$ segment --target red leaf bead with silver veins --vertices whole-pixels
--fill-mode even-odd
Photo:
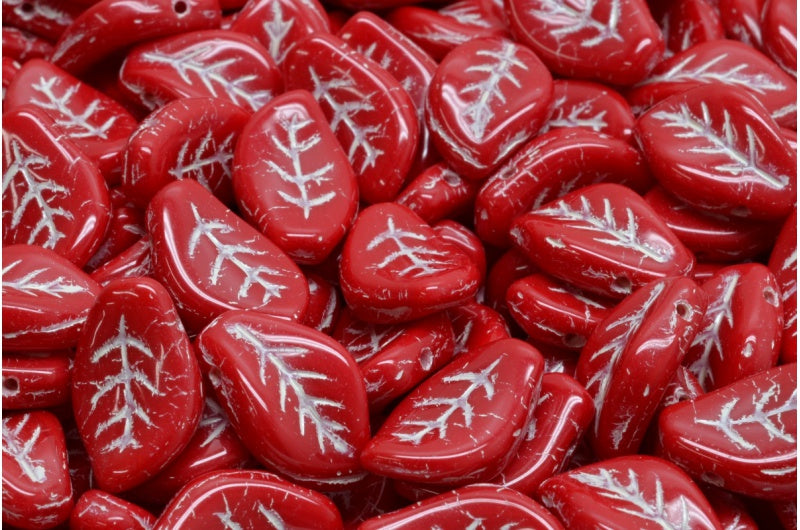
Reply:
[[[620,303],[605,320],[598,325],[581,352],[576,371],[576,379],[583,384],[594,399],[596,412],[590,441],[596,455],[601,459],[614,457],[637,452],[652,418],[700,326],[707,303],[705,294],[691,279],[674,277],[651,283],[640,289]]]
[[[206,30],[185,33],[141,44],[129,52],[119,72],[119,79],[126,93],[151,111],[174,99],[192,97],[217,97],[226,99],[250,112],[256,111],[281,91],[283,86],[280,71],[266,49],[249,36],[225,30]]]
[[[31,104],[47,112],[54,118],[57,130],[72,140],[95,163],[108,180],[112,180],[111,174],[118,171],[123,150],[128,138],[136,127],[136,121],[122,106],[111,98],[50,63],[40,59],[27,61],[6,91],[5,109],[13,109],[25,104]]]
[[[121,190],[130,201],[144,209],[160,189],[171,182],[188,178],[198,181],[225,204],[233,204],[232,169],[235,149],[240,133],[251,116],[247,111],[225,99],[200,97],[196,98],[181,98],[170,102],[148,116],[131,136],[125,150]]]
[[[236,147],[233,179],[235,194],[243,216],[299,264],[315,264],[325,260],[342,240],[355,217],[358,205],[358,184],[352,167],[318,104],[310,93],[304,90],[294,90],[276,97],[255,113],[242,131]]]
[[[191,343],[186,335],[167,291],[154,280],[140,278],[113,281],[99,294],[97,302],[90,312],[76,353],[72,384],[72,399],[75,418],[83,441],[90,456],[94,474],[101,489],[113,493],[123,491],[143,482],[157,473],[186,447],[200,419],[203,404],[200,372]]]
[[[56,416],[46,410],[7,414],[2,419],[2,482],[3,500],[2,519],[5,524],[27,529],[43,529],[52,528],[68,520],[73,505],[71,480],[67,465],[67,453],[64,432]]]
[[[183,32],[215,28],[219,25],[220,17],[219,5],[212,0],[104,0],[87,9],[62,33],[55,47],[52,57],[54,63],[75,75],[85,74],[99,62],[115,52],[124,50],[138,43]]]
[[[360,479],[359,452],[369,439],[367,396],[359,369],[354,360],[340,344],[312,328],[255,312],[234,311],[224,314],[203,330],[197,340],[203,367],[218,399],[242,441],[261,463],[296,482],[335,489]]]
[[[148,208],[147,227],[152,239],[154,275],[172,294],[184,322],[191,331],[198,331],[215,317],[230,309],[252,309],[294,320],[302,318],[308,302],[308,287],[302,272],[277,246],[228,209],[199,184],[192,180],[181,180],[166,186],[152,199]]]
[[[375,61],[397,80],[410,97],[416,111],[420,131],[416,160],[411,170],[412,174],[420,169],[433,163],[440,159],[438,152],[433,147],[430,135],[425,123],[423,113],[429,85],[437,67],[433,58],[397,29],[386,21],[371,13],[361,11],[350,17],[338,32],[339,37],[364,56]]]
[[[624,140],[631,141],[635,119],[629,105],[622,95],[605,85],[587,81],[558,79],[553,81],[553,108],[539,134],[555,128],[583,128]]]
[[[330,22],[322,6],[315,0],[263,0],[243,3],[243,7],[236,15],[229,29],[234,32],[242,33],[251,36],[266,48],[277,65],[281,66],[289,51],[307,36],[320,32],[325,33],[330,32]]]
[[[76,144],[64,136],[53,119],[43,110],[27,105],[5,113],[3,118],[3,191],[2,206],[3,245],[19,243],[40,246],[54,251],[80,267],[85,264],[101,244],[110,216],[110,204],[106,184],[96,166],[80,149]]]
[[[553,72],[561,76],[591,79],[614,85],[630,85],[644,78],[660,59],[665,48],[660,29],[654,21],[644,0],[613,0],[606,2],[566,0],[509,0],[506,4],[509,27],[522,44],[529,46]]]
[[[659,454],[678,464],[698,480],[752,497],[774,500],[791,500],[795,498],[797,479],[797,365],[793,363],[773,368],[740,380],[692,400],[674,405],[665,409],[659,417]]]
[[[93,489],[84,493],[76,503],[70,518],[70,528],[106,528],[109,523],[113,524],[115,528],[126,528],[130,530],[151,530],[157,518],[146,510],[132,503],[98,489]]]
[[[695,259],[650,207],[631,189],[615,184],[598,184],[582,188],[517,218],[512,227],[511,236],[515,244],[532,262],[551,275],[585,289],[613,298],[621,298],[647,283],[658,278],[689,274],[694,267]]]
[[[100,286],[72,263],[54,252],[41,247],[29,245],[13,245],[4,247],[2,255],[2,317],[3,344],[5,349],[16,351],[43,350],[74,347],[78,341],[83,324],[100,291]]]
[[[629,456],[606,460],[574,469],[545,481],[539,489],[539,495],[544,505],[556,513],[561,521],[567,528],[579,530],[594,528],[635,528],[645,530],[656,530],[666,528],[685,528],[715,530],[721,528],[715,513],[699,488],[686,474],[673,464],[661,459],[648,456]]]
[[[708,390],[719,388],[772,367],[777,363],[783,329],[783,309],[780,297],[780,290],[774,276],[765,265],[752,263],[736,265],[724,268],[702,284],[702,289],[706,292],[709,302],[699,330],[684,361],[704,389]]]
[[[532,209],[536,209],[575,190],[600,182],[610,182],[624,185],[638,192],[643,192],[653,184],[642,154],[627,141],[584,129],[570,127],[556,129],[539,135],[524,146],[514,156],[487,179],[479,191],[475,200],[475,226],[477,234],[487,243],[505,248],[511,244],[509,229],[516,218]]]
[[[677,197],[701,210],[755,220],[780,220],[789,215],[795,205],[797,155],[790,150],[775,121],[767,115],[765,108],[746,91],[734,87],[710,84],[697,87],[664,100],[652,107],[637,122],[636,135],[652,172],[662,186]]]
[[[397,405],[361,454],[361,463],[369,471],[394,478],[441,485],[460,485],[492,478],[504,468],[522,439],[520,435],[528,425],[539,390],[543,366],[542,357],[534,347],[516,339],[507,339],[494,342],[461,355],[420,385]]]
[[[191,482],[175,495],[156,522],[152,530],[190,530],[216,524],[213,528],[245,528],[254,530],[258,528],[323,528],[327,530],[339,530],[343,528],[341,518],[334,504],[322,494],[295,485],[267,472],[255,470],[251,471],[228,470],[204,475]]]
[[[340,278],[342,291],[347,304],[360,319],[376,323],[407,322],[460,304],[473,297],[479,286],[478,268],[469,257],[438,237],[432,228],[405,206],[389,203],[368,207],[360,213],[345,241],[340,266]]]
[[[302,41],[289,53],[283,66],[288,89],[305,89],[312,93],[322,109],[357,175],[361,201],[372,203],[392,200],[400,190],[415,158],[419,141],[419,125],[412,100],[396,79],[376,62],[357,52],[336,36],[318,33]]]
[[[512,528],[516,527],[534,530],[560,530],[564,529],[555,516],[534,500],[511,489],[483,484],[468,486],[424,500],[411,506],[364,521],[358,529],[365,530],[398,530],[404,528],[480,528],[482,524],[486,528]]]
[[[627,95],[628,101],[638,114],[668,97],[698,86],[721,84],[740,88],[748,92],[766,107],[768,114],[781,126],[795,128],[797,119],[797,109],[794,95],[797,89],[796,81],[784,72],[767,57],[752,47],[732,40],[719,40],[698,44],[660,63],[649,76],[636,85]]]
[[[553,87],[551,75],[536,55],[528,49],[507,39],[477,39],[461,45],[448,54],[436,70],[428,90],[425,112],[426,121],[434,144],[441,155],[458,174],[469,180],[481,180],[512,155],[518,148],[535,135],[547,118],[552,101]]]

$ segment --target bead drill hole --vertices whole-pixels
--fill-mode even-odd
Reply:
[[[766,302],[774,307],[778,307],[778,299],[777,294],[772,288],[768,287],[763,289],[763,296]]]
[[[687,303],[679,302],[676,306],[676,312],[679,317],[683,319],[687,319],[691,313],[691,310]]]
[[[29,3],[26,2],[21,5],[21,9],[23,13],[30,14],[34,13],[34,8],[33,4]]]
[[[626,293],[630,293],[632,289],[632,285],[631,280],[624,276],[619,277],[615,278],[612,284],[612,288],[615,292]]]
[[[578,334],[570,333],[563,336],[563,342],[567,347],[574,348],[582,348],[586,344],[587,340],[584,336]]]
[[[2,385],[5,392],[10,393],[15,393],[19,391],[19,382],[16,378],[10,377],[4,377]]]
[[[188,8],[188,7],[185,1],[179,0],[179,1],[175,3],[173,8],[176,14],[182,14],[186,12]]]

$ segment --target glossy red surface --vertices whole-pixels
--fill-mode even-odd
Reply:
[[[190,97],[217,97],[226,99],[250,112],[257,110],[280,92],[283,86],[280,72],[266,49],[249,36],[225,30],[205,30],[185,33],[140,44],[128,53],[119,73],[119,80],[127,95],[148,109],[153,110],[174,99]]]
[[[530,47],[554,73],[564,76],[592,79],[614,85],[630,85],[642,79],[659,61],[664,50],[664,44],[660,30],[643,0],[621,0],[611,3],[587,3],[574,5],[563,0],[509,0],[506,4],[508,23],[513,34],[524,44]]]
[[[84,333],[76,351],[72,382],[72,401],[76,423],[92,464],[94,475],[100,488],[111,493],[123,491],[141,483],[157,473],[188,444],[200,419],[203,404],[200,372],[194,352],[167,291],[154,280],[142,278],[113,281],[101,292],[86,321]]]
[[[101,244],[110,216],[110,206],[106,184],[96,165],[71,141],[63,136],[54,119],[42,110],[32,106],[22,106],[3,115],[3,173],[4,177],[3,210],[3,245],[20,243],[37,245],[54,251],[81,268]]]
[[[683,362],[697,378],[701,386],[707,390],[719,388],[772,367],[777,364],[783,331],[783,306],[778,285],[772,273],[763,265],[754,263],[729,266],[721,270],[701,285],[708,298],[708,306],[700,328]]]
[[[2,26],[2,53],[4,58],[12,59],[24,62],[33,58],[41,58],[48,57],[52,52],[53,46],[49,41],[23,30],[10,26]],[[3,77],[5,82],[5,74]]]
[[[627,95],[628,101],[638,114],[665,98],[698,86],[722,84],[737,87],[747,91],[767,108],[768,112],[780,125],[793,128],[797,121],[795,103],[796,81],[784,72],[767,57],[752,47],[730,40],[719,40],[699,44],[661,62],[648,77],[635,86]]]
[[[457,46],[474,39],[483,38],[499,38],[508,37],[508,32],[502,21],[495,16],[490,16],[486,10],[479,8],[473,8],[464,15],[463,10],[460,14],[437,11],[419,6],[403,6],[390,11],[386,16],[387,21],[393,26],[397,28],[424,50],[436,61],[440,61]],[[476,14],[481,23],[476,23]]]
[[[55,64],[76,75],[84,74],[93,66],[115,52],[126,49],[138,43],[157,38],[189,31],[216,28],[220,21],[219,5],[214,0],[104,0],[87,9],[61,34],[51,58]]]
[[[778,226],[775,222],[759,222],[741,219],[717,213],[700,211],[673,196],[660,186],[655,186],[643,198],[675,234],[696,256],[699,261],[734,262],[757,258],[771,249],[777,236]]]
[[[781,342],[781,361],[785,363],[796,362],[797,357],[797,211],[796,209],[785,221],[769,259],[768,265],[779,284],[784,315],[783,314],[784,329]]]
[[[457,47],[443,59],[430,82],[425,109],[425,118],[434,146],[451,167],[462,177],[471,180],[479,180],[489,174],[512,155],[520,146],[533,137],[546,120],[551,108],[553,95],[552,77],[546,67],[532,51],[508,39],[473,39]]]
[[[147,215],[147,227],[151,237],[154,275],[172,294],[185,325],[192,332],[198,331],[215,317],[230,309],[252,309],[294,320],[302,318],[308,302],[308,287],[302,272],[277,246],[228,209],[199,184],[191,180],[181,180],[165,186],[150,202]]]
[[[13,410],[45,408],[53,407],[69,403],[70,397],[70,371],[72,362],[69,356],[63,352],[50,352],[42,355],[13,355],[4,353],[2,363],[2,406],[4,410]]]
[[[538,492],[543,504],[555,512],[567,529],[586,530],[605,527],[610,528],[633,527],[650,530],[683,524],[692,529],[721,529],[715,513],[700,490],[684,472],[674,465],[664,460],[648,456],[629,456],[608,460],[578,468],[554,477],[545,482]]]
[[[113,530],[151,530],[157,518],[145,509],[101,490],[93,489],[84,493],[76,503],[69,522],[71,529],[78,530],[104,529]]]
[[[227,312],[204,329],[196,341],[202,365],[216,396],[241,440],[259,462],[296,482],[333,489],[360,480],[359,452],[369,439],[367,396],[361,374],[355,361],[339,343],[315,330],[299,324],[253,312]]]
[[[126,493],[127,497],[147,505],[162,507],[182,488],[191,481],[207,473],[231,469],[236,469],[252,463],[252,457],[236,434],[220,404],[207,395],[202,415],[195,431],[187,446],[157,474],[147,481]]]
[[[614,304],[607,299],[586,293],[567,284],[556,281],[544,274],[533,274],[511,284],[506,293],[506,302],[512,317],[528,335],[531,339],[558,347],[579,350],[585,345],[588,338],[599,323],[608,316]]]
[[[795,498],[797,475],[797,387],[796,364],[786,364],[751,376],[706,394],[690,402],[679,403],[664,410],[659,419],[660,454],[681,466],[699,481],[704,482],[753,497],[774,500],[791,500]]]
[[[514,457],[493,482],[513,489],[533,497],[543,481],[562,471],[568,463],[585,430],[591,422],[594,414],[594,405],[591,397],[581,384],[567,374],[545,373],[542,379],[540,395],[535,405],[532,418],[526,431],[521,435],[523,439]]]
[[[432,224],[446,218],[452,219],[457,218],[469,212],[479,187],[479,183],[464,179],[444,163],[437,163],[425,169],[409,182],[396,198],[394,202],[406,206],[428,223]]]
[[[687,275],[695,266],[695,258],[668,228],[657,214],[632,190],[617,184],[598,184],[582,188],[517,218],[512,225],[511,236],[516,247],[544,271],[575,286],[612,298],[622,298],[638,288],[658,278]]]
[[[8,414],[2,418],[2,457],[3,523],[27,529],[42,529],[51,528],[67,520],[73,505],[70,477],[67,466],[67,455],[64,433],[58,419],[48,411],[34,411]]]
[[[601,84],[587,81],[558,79],[553,82],[553,106],[552,111],[539,134],[558,128],[583,128],[624,140],[631,141],[634,123],[634,117],[630,107],[621,94],[611,88]]]
[[[499,528],[510,525],[516,525],[533,530],[560,530],[564,528],[552,514],[535,501],[513,490],[496,486],[480,485],[472,485],[439,495],[406,508],[365,521],[359,528],[363,530],[416,529],[431,528],[468,528],[472,525],[484,524],[491,528]]]
[[[637,452],[650,422],[690,345],[700,327],[707,303],[706,295],[694,282],[686,278],[673,277],[651,283],[636,291],[617,306],[605,320],[598,325],[581,352],[576,371],[576,379],[584,385],[594,400],[596,412],[589,440],[596,455],[601,459],[611,458]]]
[[[796,80],[797,77],[797,44],[796,40],[797,30],[797,3],[790,0],[766,0],[762,11],[761,24],[764,51],[785,71]]]
[[[521,441],[519,431],[527,426],[540,385],[543,363],[541,355],[532,346],[515,339],[505,339],[478,348],[458,357],[419,386],[397,405],[361,454],[361,462],[368,471],[395,478],[440,485],[457,485],[490,479],[504,468]]]
[[[241,132],[241,137],[236,146],[233,179],[235,195],[244,219],[256,227],[298,264],[316,264],[325,260],[343,239],[353,222],[357,212],[359,192],[355,173],[320,107],[308,91],[293,90],[274,98],[253,116]]]
[[[504,318],[497,312],[485,305],[474,302],[469,302],[462,305],[448,309],[447,314],[451,318],[455,337],[454,357],[473,350],[501,339],[511,338],[508,326]]]
[[[112,280],[117,279],[137,277],[148,277],[152,276],[151,242],[149,236],[145,236],[139,240],[117,256],[111,259],[93,272],[90,277],[104,287]]]
[[[395,324],[391,325],[371,324],[355,319],[350,312],[345,311],[332,335],[351,354],[358,364],[365,383],[371,412],[379,411],[414,388],[425,379],[448,363],[453,356],[455,345],[453,327],[447,314],[443,312],[406,324]]]
[[[341,518],[333,503],[324,496],[314,491],[299,487],[264,471],[223,471],[204,475],[191,482],[174,497],[156,522],[153,530],[187,530],[204,526],[210,521],[219,521],[223,524],[273,526],[276,521],[293,528],[321,528],[336,530],[343,528]]]
[[[139,207],[144,208],[160,189],[174,181],[188,178],[198,181],[224,203],[229,205],[233,204],[232,168],[235,148],[241,132],[251,116],[248,112],[228,100],[219,98],[199,97],[177,99],[165,105],[148,116],[130,137],[125,148],[121,190],[129,200]]]
[[[705,0],[680,0],[673,3],[661,18],[660,23],[667,49],[673,53],[679,53],[697,44],[713,40],[724,39],[724,31],[718,10],[714,4]]]
[[[268,50],[270,55],[277,65],[281,66],[289,51],[306,37],[315,33],[330,31],[330,24],[326,13],[317,0],[262,0],[251,2],[240,2],[244,5],[237,13],[229,29],[234,32],[242,33],[253,37]]]
[[[541,134],[521,148],[519,152],[487,179],[479,191],[475,201],[475,227],[478,234],[486,243],[507,248],[511,243],[509,231],[514,220],[531,209],[536,209],[577,189],[599,182],[611,182],[624,185],[642,193],[653,184],[641,153],[628,142],[592,131],[570,127],[554,130]]]
[[[667,191],[700,210],[754,220],[782,220],[792,212],[796,191],[797,157],[764,107],[746,91],[731,86],[703,85],[675,95],[650,108],[636,123],[636,136],[654,176]],[[687,159],[686,152],[695,154]]]
[[[73,347],[77,344],[83,324],[100,290],[99,284],[66,259],[48,249],[31,245],[10,245],[3,248],[2,322],[3,344],[8,351],[44,350]]]
[[[419,128],[419,143],[416,159],[411,171],[413,173],[439,160],[439,155],[433,147],[429,133],[425,124],[423,113],[429,85],[437,66],[433,58],[400,31],[383,19],[374,14],[365,11],[361,11],[350,17],[337,33],[340,38],[362,55],[376,62],[397,80],[410,97],[416,111]]]
[[[461,304],[475,295],[480,281],[476,264],[464,252],[458,252],[436,235],[432,228],[409,209],[401,205],[386,203],[369,207],[360,213],[344,244],[340,266],[340,279],[343,295],[349,306],[360,319],[376,323],[407,322]]]
[[[358,179],[361,200],[370,204],[392,200],[400,190],[415,158],[419,141],[419,125],[412,99],[395,78],[376,62],[357,52],[338,37],[320,33],[306,39],[297,45],[287,57],[284,66],[287,89],[305,89],[313,94],[331,124],[331,128],[345,151]]]

